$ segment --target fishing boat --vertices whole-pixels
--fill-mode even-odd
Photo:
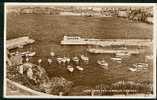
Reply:
[[[148,66],[148,64],[144,63],[137,63],[135,64],[132,65],[136,67],[147,68]]]
[[[69,72],[73,72],[74,70],[74,69],[70,64],[69,66],[68,64],[67,69]]]
[[[25,55],[31,57],[36,55],[36,52],[30,52],[27,54]]]
[[[21,55],[23,55],[23,56],[29,53],[29,51],[24,51],[26,52],[22,52]]]
[[[104,60],[106,59],[99,59],[101,60],[97,60],[97,63],[100,65],[104,66],[108,66],[108,63]]]
[[[48,59],[48,63],[51,64],[52,63],[52,59]]]
[[[108,69],[108,64],[105,59],[101,59],[97,60],[97,62],[100,66],[101,65],[102,68],[107,69]]]
[[[55,55],[55,53],[54,52],[50,52],[50,54],[53,58]]]
[[[129,68],[130,71],[137,72],[144,70],[148,70],[148,64],[144,63],[135,63],[137,64],[133,64],[132,67]]]
[[[135,68],[129,68],[129,70],[133,72],[137,71],[137,69]]]
[[[64,65],[65,64],[67,60],[66,61],[66,57],[63,57],[61,61],[61,63],[62,61]]]
[[[110,59],[119,63],[123,62],[122,61],[122,58],[118,57],[114,57]]]
[[[65,59],[66,62],[69,63],[70,63],[70,58],[66,57],[62,58]]]
[[[64,58],[59,58],[61,57],[57,58],[57,61],[60,65],[62,63],[62,59]]]
[[[82,71],[85,69],[79,66],[76,66],[77,70]]]
[[[131,55],[132,54],[126,51],[120,51],[122,52],[117,52],[116,55],[116,57],[127,57]]]
[[[16,51],[18,52],[12,53],[12,55],[17,55],[18,54],[24,56],[31,57],[36,55],[36,52],[24,51],[26,52],[20,52]]]
[[[83,55],[80,56],[81,60],[88,62],[89,60],[89,58],[87,56]]]
[[[74,57],[73,57],[72,61],[73,59],[73,61],[78,63],[79,62],[79,58],[76,56]]]

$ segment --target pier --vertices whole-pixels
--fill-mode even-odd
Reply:
[[[135,54],[139,54],[140,53],[139,50],[135,49],[119,50],[111,49],[106,49],[98,48],[100,49],[94,48],[90,48],[86,50],[91,53],[105,53],[112,54],[116,53],[114,54],[118,53],[122,53]]]
[[[97,45],[105,47],[106,46],[121,45],[136,46],[148,46],[152,45],[152,40],[150,39],[97,39],[83,38],[76,36],[64,36],[63,40],[61,41],[61,45]]]

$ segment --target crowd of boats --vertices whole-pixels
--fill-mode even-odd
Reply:
[[[67,57],[66,56],[60,57],[59,56],[57,57],[54,52],[50,52],[50,54],[51,58],[48,58],[47,61],[49,65],[53,64],[54,60],[58,63],[57,64],[66,66],[66,69],[70,72],[72,73],[76,69],[80,71],[83,71],[84,69],[84,67],[81,67],[80,64],[81,63],[85,64],[83,65],[88,65],[89,63],[90,58],[87,55],[83,54],[79,56]],[[138,63],[134,64],[128,68],[128,70],[134,72],[138,72],[144,70],[148,70],[148,64],[146,63]],[[32,51],[19,52],[17,51],[9,54],[13,55],[17,55],[20,54],[21,56],[25,56],[25,61],[28,62],[30,61],[29,57],[32,57],[36,55],[36,52],[35,51],[31,52]],[[110,60],[117,63],[117,64],[121,64],[125,58],[130,56],[131,55],[126,55],[117,53],[115,56],[116,57],[111,57]],[[96,61],[97,65],[104,69],[107,70],[109,69],[109,64],[106,59],[106,58],[101,57],[103,58],[98,58]],[[37,61],[39,65],[44,61],[42,59],[38,59],[38,61]]]
[[[84,69],[83,67],[79,66],[79,63],[82,62],[86,64],[88,64],[90,59],[89,58],[87,55],[81,55],[72,57],[72,58],[64,56],[62,57],[57,57],[54,52],[50,52],[50,55],[53,58],[49,58],[47,60],[48,64],[52,64],[53,63],[53,59],[54,57],[58,64],[60,64],[67,65],[67,69],[69,72],[73,72],[75,68],[80,71],[83,71]],[[100,53],[113,54],[117,55],[114,57],[112,57],[109,59],[120,64],[121,63],[122,63],[124,58],[131,56],[133,54],[139,54],[140,52],[139,50],[135,49],[127,49],[126,46],[120,49],[116,49],[98,48],[89,48],[88,47],[87,52],[92,53]],[[78,43],[81,44],[86,44],[88,42],[93,43],[98,43],[104,40],[98,39],[86,39],[75,36],[76,37],[68,36],[64,36],[64,40],[60,42],[62,43],[60,44],[70,44],[77,45]],[[26,59],[24,60],[27,62],[29,62],[29,57],[32,57],[36,55],[36,53],[35,51],[31,52],[31,51],[20,52],[16,51],[18,52],[9,53],[12,55],[16,55],[20,54],[21,56],[25,56]],[[105,69],[110,69],[108,68],[109,64],[105,59],[105,58],[102,57],[102,58],[97,59],[96,63],[100,66]],[[130,71],[134,71],[142,69],[142,68],[146,69],[149,67],[144,64],[138,64],[140,65],[135,65],[135,68],[129,68]],[[132,42],[136,41],[137,43],[134,44],[142,43],[149,42],[147,43],[151,42],[147,40],[124,40],[132,44]],[[123,43],[125,41],[119,40],[105,40],[111,43],[117,43],[121,42]],[[38,63],[39,65],[42,61],[42,59],[38,59]],[[17,41],[23,38],[18,38],[20,39],[16,39],[16,41]],[[76,64],[71,64],[71,62],[75,63]],[[18,44],[12,44],[15,46]],[[29,37],[26,38],[29,39]]]
[[[47,60],[48,64],[52,64],[54,61],[53,62],[54,57],[55,59],[59,65],[63,64],[61,65],[67,65],[67,69],[69,72],[73,72],[74,70],[76,67],[76,69],[80,71],[83,71],[84,69],[83,67],[79,66],[79,64],[81,61],[85,64],[88,64],[89,62],[89,57],[85,56],[86,55],[75,56],[71,58],[69,57],[63,56],[65,57],[55,57],[55,53],[54,52],[50,52],[50,56],[53,58],[48,58]],[[31,60],[28,58],[35,56],[36,54],[36,52],[32,51],[34,52],[29,51],[21,52],[18,51],[10,53],[11,57],[12,56],[20,55],[25,57],[25,61],[28,62]],[[37,61],[39,65],[41,64],[43,60],[42,59],[38,59],[38,61]],[[75,65],[75,68],[73,67],[71,63],[71,62],[75,63],[76,66]]]

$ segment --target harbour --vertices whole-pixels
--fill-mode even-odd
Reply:
[[[45,71],[49,79],[49,81],[42,84],[41,89],[34,86],[29,86],[39,92],[55,95],[60,95],[71,96],[82,95],[91,96],[92,91],[86,91],[89,93],[84,93],[83,91],[94,89],[97,91],[97,89],[101,88],[100,90],[105,91],[104,95],[111,95],[110,90],[115,96],[119,91],[119,96],[121,93],[121,89],[126,85],[115,87],[119,89],[110,89],[114,83],[121,82],[123,79],[126,83],[129,81],[137,83],[137,87],[144,89],[143,84],[147,85],[151,85],[153,78],[153,63],[151,59],[153,53],[152,51],[153,25],[140,22],[139,23],[131,22],[127,19],[116,17],[97,17],[93,16],[89,17],[85,16],[63,16],[55,15],[57,16],[47,15],[38,15],[24,14],[22,15],[7,15],[7,41],[13,39],[17,39],[22,36],[29,36],[29,39],[33,39],[35,41],[26,45],[22,43],[15,44],[15,47],[7,46],[8,42],[6,45],[10,54],[7,58],[11,58],[14,63],[15,56],[22,56],[23,60],[19,61],[21,65],[30,63],[42,67]],[[32,74],[35,69],[28,68],[25,73],[18,78],[14,77],[13,79],[17,82],[23,79],[25,79],[24,74],[28,79],[27,71]],[[128,91],[133,92],[136,94],[137,88],[128,88]],[[28,78],[36,79],[36,77],[32,77],[30,73]],[[17,67],[12,67],[11,72],[13,70],[21,70],[19,69],[13,69]],[[57,88],[53,88],[56,84],[60,84]],[[68,89],[64,89],[65,83],[68,87]],[[100,95],[96,91],[94,95]],[[148,88],[148,92],[153,91]],[[17,23],[17,26],[15,27],[14,23]],[[17,74],[19,74],[19,72],[12,72]],[[7,78],[13,78],[8,75]],[[108,88],[108,90],[102,89],[104,88]],[[68,41],[67,38],[72,38]],[[103,85],[102,88],[98,85]],[[49,86],[50,83],[53,86]],[[39,72],[37,75],[40,76]],[[27,84],[25,83],[29,87],[28,82]],[[32,84],[36,84],[30,82]]]

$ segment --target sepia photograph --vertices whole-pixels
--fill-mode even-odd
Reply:
[[[124,4],[118,3],[5,3],[5,16],[4,39],[4,97],[9,98],[85,98],[151,98],[156,97],[156,46],[155,42],[156,38],[155,32],[156,18],[155,11],[156,13],[156,5],[154,4],[122,3]]]

